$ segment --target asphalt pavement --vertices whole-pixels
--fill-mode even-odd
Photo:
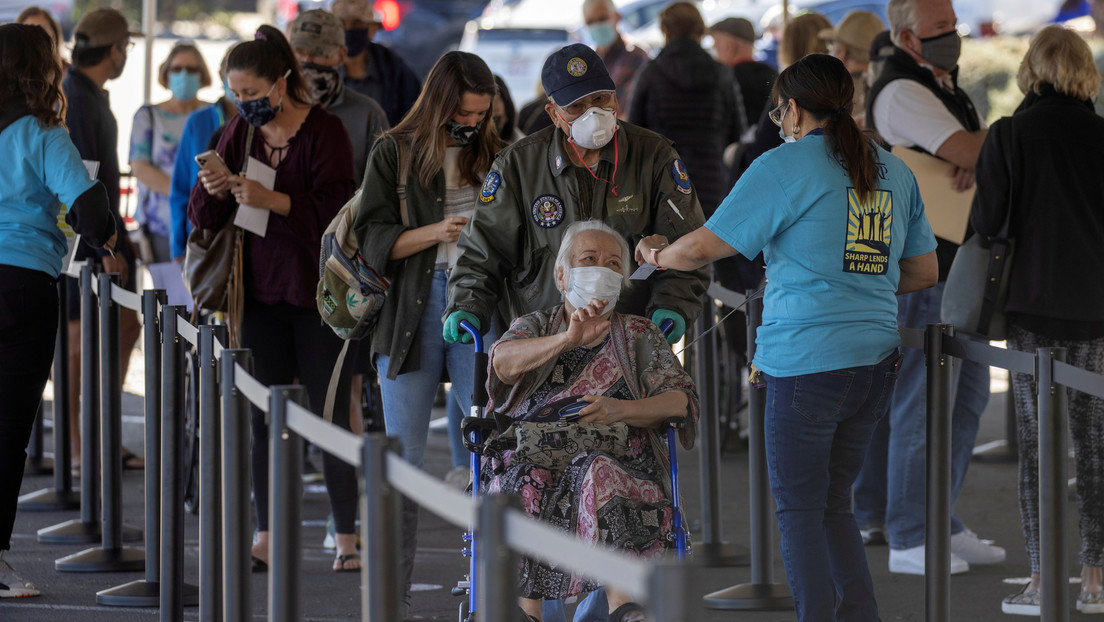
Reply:
[[[973,461],[956,511],[982,538],[990,538],[1008,549],[1008,558],[1002,565],[973,567],[968,573],[951,577],[952,620],[975,622],[1006,618],[1000,611],[1000,599],[1018,589],[1013,583],[1028,572],[1016,498],[1016,463]],[[36,530],[78,517],[78,512],[18,512],[12,550],[4,557],[44,592],[40,598],[0,601],[0,622],[63,620],[68,622],[154,620],[158,609],[108,608],[95,604],[95,592],[143,577],[141,573],[64,573],[54,570],[54,560],[87,547],[38,544],[35,538]],[[303,619],[321,621],[359,619],[360,596],[359,573],[332,573],[333,552],[321,548],[329,502],[321,485],[308,486],[303,497],[303,559],[299,581]],[[461,530],[425,511],[419,524],[419,548],[415,573],[416,590],[411,617],[427,620],[456,620],[459,601],[449,590],[466,571],[467,560],[459,554]],[[924,577],[889,574],[887,546],[870,546],[867,551],[882,620],[925,620]],[[747,547],[749,530],[747,451],[737,445],[722,454],[720,476],[723,538],[734,544]],[[694,619],[706,622],[728,620],[755,622],[795,620],[793,611],[752,612],[709,610],[701,603],[700,596],[751,580],[751,568],[692,566]],[[701,517],[698,451],[680,452],[682,496],[692,528]],[[144,484],[142,471],[125,471],[123,477],[125,522],[140,527],[143,523]],[[982,422],[978,444],[1003,438],[1005,392],[994,393]],[[190,583],[198,583],[198,517],[186,514],[185,575]],[[450,468],[445,434],[432,433],[424,469],[441,478]],[[265,619],[267,608],[267,574],[254,574],[252,591],[254,619]],[[1068,507],[1070,576],[1078,576],[1076,506],[1072,500]],[[141,415],[142,398],[124,395],[124,415],[131,438],[141,431],[133,429]],[[24,493],[53,485],[50,475],[27,475],[21,487]],[[784,572],[774,544],[773,580],[784,583]],[[199,620],[197,608],[186,608],[184,620]]]

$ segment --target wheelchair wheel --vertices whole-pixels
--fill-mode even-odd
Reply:
[[[459,604],[458,617],[458,622],[470,622],[469,619],[470,615],[469,610],[469,604],[466,598]]]
[[[184,509],[192,514],[197,514],[199,506],[199,384],[198,379],[199,373],[197,356],[194,349],[188,349],[185,354],[184,375],[184,463]]]

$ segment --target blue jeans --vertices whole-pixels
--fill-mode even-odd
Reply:
[[[776,503],[783,561],[799,621],[869,621],[878,619],[877,607],[862,541],[851,508],[852,485],[862,466],[874,428],[887,411],[897,377],[900,356],[895,353],[878,364],[790,377],[767,376],[766,451],[771,487]]]
[[[447,272],[440,270],[435,272],[427,302],[418,328],[419,358],[419,370],[398,375],[395,380],[387,379],[389,356],[379,355],[376,364],[379,375],[387,435],[400,438],[403,458],[416,467],[422,468],[428,435],[429,423],[437,386],[441,381],[443,369],[447,366],[449,376],[456,389],[448,398],[457,400],[463,413],[470,410],[473,380],[474,348],[471,344],[448,344],[443,340],[441,319],[445,306],[446,298]]]
[[[588,594],[577,606],[573,618],[573,622],[607,622],[609,618],[609,608],[604,589],[600,588]],[[544,600],[542,604],[542,616],[543,622],[567,622],[564,600]]]
[[[926,464],[926,374],[925,355],[921,350],[906,349],[888,417],[879,425],[867,457],[866,465],[856,483],[854,516],[861,527],[886,526],[890,548],[899,550],[921,546],[925,542]],[[989,368],[977,362],[952,359],[952,508],[961,489],[972,456],[981,416],[989,400]],[[940,322],[940,308],[944,286],[942,282],[935,287],[899,297],[898,324],[923,330],[927,324]],[[962,521],[952,514],[951,533],[956,534],[965,529]]]

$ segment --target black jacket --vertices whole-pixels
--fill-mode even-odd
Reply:
[[[629,122],[654,131],[673,141],[697,190],[703,211],[708,218],[725,197],[729,188],[722,159],[725,147],[739,139],[740,122],[736,114],[735,87],[731,70],[717,62],[693,40],[682,38],[670,42],[655,59],[643,69],[638,79],[633,103],[630,112]]]
[[[1104,128],[1104,119],[1095,114],[1092,104],[1057,93],[1046,84],[1041,95],[1030,93],[1013,117],[1000,119],[991,127],[980,153],[976,173],[978,189],[970,221],[979,234],[997,235],[1011,203],[1010,234],[1016,241],[1006,310],[1011,320],[1034,332],[1060,339],[1090,339],[1104,337],[1104,281],[1098,277],[1104,270]]]

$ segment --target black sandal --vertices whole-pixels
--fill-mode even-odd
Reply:
[[[336,556],[335,561],[339,567],[332,569],[336,572],[360,572],[363,567],[351,568],[345,568],[345,562],[355,560],[359,562],[361,558],[357,553],[350,553],[352,554],[338,555]]]
[[[263,560],[255,556],[251,556],[251,572],[256,573],[267,572],[268,568],[268,564]]]
[[[647,619],[645,615],[645,609],[640,604],[628,601],[609,614],[609,622],[643,622]]]

